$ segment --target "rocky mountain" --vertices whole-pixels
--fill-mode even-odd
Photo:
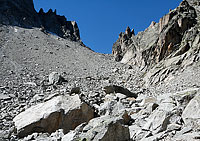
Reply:
[[[0,100],[0,141],[10,140],[15,141],[19,140],[24,141],[34,140],[39,141],[43,140],[46,141],[95,141],[99,140],[104,141],[150,141],[161,140],[165,141],[178,140],[195,141],[200,139],[200,54],[200,39],[199,34],[200,26],[200,17],[199,13],[200,7],[199,0],[183,0],[177,8],[173,10],[160,19],[159,23],[152,22],[150,26],[144,31],[136,34],[128,26],[125,33],[120,33],[119,38],[113,45],[113,51],[111,55],[96,53],[88,48],[81,42],[78,27],[76,22],[67,21],[65,17],[57,15],[55,11],[49,10],[46,14],[42,9],[37,13],[34,8],[33,0],[0,0]]]
[[[36,12],[34,8],[33,1],[34,0],[1,0],[0,5],[1,3],[0,14],[0,23],[4,25],[10,25],[23,27],[27,28],[36,27],[41,28],[41,30],[51,32],[56,34],[61,37],[70,39],[74,41],[78,41],[80,40],[80,36],[78,27],[75,21],[67,21],[65,17],[64,16],[60,16],[56,14],[56,11],[53,12],[51,9],[46,13],[44,13],[43,9],[40,9],[39,13]]]
[[[160,70],[165,70],[165,73],[173,73],[172,65],[175,63],[176,69],[187,66],[191,64],[199,61],[199,49],[198,45],[199,41],[199,13],[197,12],[199,8],[194,1],[190,3],[194,6],[192,6],[186,1],[182,1],[180,5],[175,9],[170,11],[170,12],[160,19],[159,23],[152,22],[150,26],[146,30],[135,35],[131,32],[129,26],[124,33],[120,33],[119,38],[114,44],[112,53],[114,56],[116,61],[121,61],[119,62],[126,63],[136,65],[146,72],[154,72],[152,73],[147,73],[150,83],[158,83],[151,77],[158,74],[160,78],[162,74],[158,73],[164,73]],[[165,75],[161,77],[166,77]],[[160,79],[159,77],[155,79]]]

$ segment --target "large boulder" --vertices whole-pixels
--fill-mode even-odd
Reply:
[[[81,102],[81,101],[78,95],[74,95],[76,96],[58,96],[44,103],[39,104],[35,106],[33,106],[16,116],[14,119],[15,126],[19,137],[24,137],[35,132],[45,132],[50,133],[54,132],[58,129],[63,129],[64,134],[71,130],[75,129],[75,127],[84,122],[87,122],[94,117],[94,110],[85,103]]]
[[[200,95],[198,95],[194,97],[189,103],[184,110],[182,114],[182,118],[184,122],[186,125],[190,125],[194,127],[199,127],[200,125]]]
[[[103,141],[126,141],[130,140],[130,135],[128,126],[124,125],[127,121],[127,113],[125,112],[117,116],[113,116],[107,115],[108,116],[103,116],[96,118],[92,119],[87,125],[83,125],[79,127],[76,128],[79,128],[74,130],[76,131],[72,131],[64,136],[62,141],[64,141],[64,139],[74,140],[96,141],[100,140]]]
[[[158,132],[165,131],[167,128],[167,124],[168,126],[170,118],[171,114],[170,116],[167,111],[161,110],[157,110],[151,115],[150,115],[149,119],[148,119],[146,124],[144,125],[143,130],[147,130],[147,131],[149,130],[155,133],[160,133]]]
[[[120,86],[115,85],[112,85],[104,87],[104,90],[106,94],[115,93],[120,93],[125,95],[129,97],[132,97],[137,98],[138,95],[129,91],[129,90]]]
[[[62,79],[61,75],[57,72],[53,72],[49,74],[49,84],[57,84],[61,83]]]

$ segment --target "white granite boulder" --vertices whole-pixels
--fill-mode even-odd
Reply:
[[[64,133],[66,133],[74,129],[80,124],[84,122],[87,122],[94,117],[94,110],[85,103],[81,102],[81,101],[78,95],[74,95],[76,96],[58,96],[50,100],[40,104],[33,106],[16,116],[14,119],[15,126],[17,130],[19,137],[24,137],[35,132],[45,132],[50,133],[54,132],[59,129],[63,129]]]

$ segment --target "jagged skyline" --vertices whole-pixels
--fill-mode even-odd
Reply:
[[[82,1],[68,1],[60,0],[59,2],[52,0],[47,1],[43,0],[38,1],[34,0],[35,7],[38,12],[41,7],[47,12],[49,8],[56,9],[58,14],[66,16],[68,20],[77,22],[79,27],[82,41],[88,46],[92,49],[97,52],[104,53],[111,53],[113,43],[116,41],[120,32],[124,32],[127,26],[130,26],[130,28],[134,28],[135,33],[145,30],[150,24],[152,20],[158,22],[161,17],[169,12],[169,9],[173,9],[177,7],[182,0],[172,1],[167,0],[163,1],[158,0],[150,1],[143,0],[139,1],[135,1],[127,0],[123,2],[119,0],[99,1],[92,1],[88,2]]]
[[[113,32],[118,38],[112,46],[112,54],[104,54],[95,52],[85,46],[80,40],[78,24],[81,27],[80,32],[82,32],[82,23],[68,16],[74,14],[67,14],[64,16],[59,10],[56,12],[52,6],[48,13],[45,7],[38,12],[34,8],[33,0],[1,0],[0,5],[0,111],[0,141],[28,141],[32,140],[39,141],[51,141],[55,140],[64,141],[152,141],[157,140],[174,141],[179,140],[194,141],[200,139],[200,43],[200,0],[183,0],[176,8],[161,16],[160,21],[152,22],[149,27],[136,35],[134,31],[130,29],[133,25],[127,22],[128,27],[119,31]],[[98,25],[102,24],[101,28],[92,21],[92,26],[87,25],[86,31],[94,28],[92,36],[90,40],[95,41],[96,39],[101,40],[102,44],[107,44],[111,38],[103,39],[111,35],[108,33],[117,27],[109,27],[110,22],[103,17],[97,17],[91,20],[98,22],[98,18],[101,20]],[[119,25],[124,20],[120,16],[121,12],[118,16],[119,22],[112,24],[115,26]],[[88,18],[84,18],[82,22],[89,23]],[[96,41],[94,46],[90,45],[93,48],[100,44]],[[82,9],[75,11],[79,14]],[[128,18],[130,13],[126,11]],[[83,4],[82,8],[87,8]],[[107,28],[103,28],[105,23]],[[82,34],[83,39],[86,37]],[[110,16],[110,20],[114,18]]]

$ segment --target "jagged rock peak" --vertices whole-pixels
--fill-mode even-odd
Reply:
[[[113,46],[117,47],[115,48],[113,48],[112,53],[112,55],[113,53],[115,57],[116,55],[115,59],[116,61],[120,61],[122,60],[122,56],[125,54],[123,54],[126,49],[127,48],[123,48],[128,44],[131,44],[132,42],[131,38],[135,36],[134,29],[131,30],[129,26],[128,26],[125,31],[125,33],[122,33],[122,31],[119,35],[119,37],[117,41]]]
[[[137,63],[140,67],[142,63],[145,66],[149,66],[150,64],[154,64],[159,62],[165,58],[171,55],[173,52],[178,50],[183,38],[185,33],[191,28],[195,26],[197,23],[197,18],[196,9],[189,4],[187,0],[183,0],[177,8],[173,10],[170,10],[170,12],[161,18],[158,24],[154,22],[152,22],[150,26],[143,32],[138,33],[138,35],[134,36],[135,37],[130,36],[130,28],[127,28],[125,34],[121,33],[118,40],[114,43],[112,52],[114,56],[116,61],[120,61],[124,62],[124,60],[131,60],[131,58],[134,63],[138,62]],[[126,59],[123,59],[125,55]],[[134,57],[138,57],[137,59]],[[143,60],[142,62],[140,61]]]
[[[134,36],[135,35],[134,30],[133,28],[132,31],[128,25],[125,31],[125,33],[129,38],[133,35]]]
[[[60,16],[56,14],[56,9],[54,12],[51,8],[46,14],[42,8],[41,8],[37,14],[36,10],[34,8],[33,0],[1,0],[0,5],[0,23],[4,25],[11,25],[23,27],[28,28],[37,27],[41,27],[45,30],[56,34],[61,37],[73,40],[74,41],[80,41],[80,36],[78,26],[76,23],[67,20],[64,16]]]
[[[129,26],[128,26],[125,31],[125,33],[130,39],[130,37],[135,35],[134,30],[134,29],[131,30]]]

